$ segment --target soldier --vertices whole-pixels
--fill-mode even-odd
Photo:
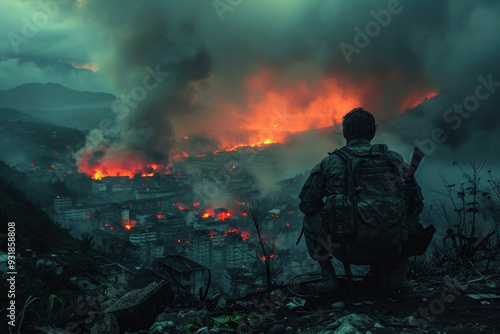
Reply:
[[[371,265],[369,275],[377,277],[382,288],[399,290],[411,288],[404,271],[407,257],[401,254],[402,243],[406,241],[423,208],[422,197],[414,177],[408,175],[409,165],[405,163],[401,155],[387,149],[386,145],[370,145],[376,133],[375,119],[372,114],[360,107],[352,110],[342,118],[343,134],[347,145],[333,152],[313,168],[299,195],[301,211],[305,214],[304,223],[304,233],[309,255],[320,263],[322,280],[316,287],[317,292],[332,291],[340,287],[329,253],[345,264]],[[408,200],[408,188],[416,190],[413,197]],[[413,225],[407,221],[414,221]]]

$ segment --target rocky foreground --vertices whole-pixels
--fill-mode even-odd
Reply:
[[[192,295],[182,292],[175,292],[167,281],[155,282],[142,289],[132,291],[122,296],[111,292],[97,298],[89,298],[31,326],[26,332],[31,334],[38,333],[80,333],[103,334],[132,333],[270,333],[480,333],[500,333],[500,276],[495,274],[477,277],[466,277],[459,275],[453,278],[446,276],[429,277],[414,282],[414,290],[405,294],[381,291],[368,283],[355,283],[354,287],[344,288],[339,292],[322,296],[307,294],[312,290],[311,283],[306,283],[277,287],[236,299],[230,299],[223,296],[201,302]]]

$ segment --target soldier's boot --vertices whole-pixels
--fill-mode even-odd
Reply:
[[[382,280],[383,288],[390,290],[394,290],[411,291],[413,287],[406,277],[405,266],[407,262],[407,258],[398,260],[390,266],[387,267],[387,271]]]
[[[336,277],[336,273],[334,268],[330,259],[327,259],[323,261],[317,261],[320,263],[321,271],[321,282],[318,283],[315,288],[316,293],[326,293],[334,291],[340,288],[340,284],[338,278]]]

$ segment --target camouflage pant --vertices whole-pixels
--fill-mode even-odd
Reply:
[[[304,236],[309,254],[313,260],[319,260],[326,259],[329,253],[342,262],[346,261],[351,264],[364,265],[390,265],[400,260],[400,247],[391,247],[375,250],[369,250],[362,248],[351,242],[339,248],[333,248],[330,241],[328,240],[327,235],[322,223],[321,215],[318,213],[312,216],[306,216],[304,219]]]

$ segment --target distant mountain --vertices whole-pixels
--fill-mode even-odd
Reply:
[[[112,94],[96,92],[80,91],[73,90],[56,83],[39,84],[37,83],[25,84],[9,90],[0,90],[0,107],[17,109],[25,113],[38,119],[50,122],[56,125],[80,129],[80,130],[97,128],[100,122],[104,117],[113,120],[117,117],[111,110],[111,104],[116,98]]]
[[[116,98],[113,95],[105,93],[72,90],[59,84],[53,83],[40,84],[38,83],[28,83],[9,90],[0,90],[0,107],[8,107],[18,109],[22,111],[27,110],[52,109],[82,108],[89,107],[93,108],[100,107],[109,107],[111,102]]]
[[[63,165],[67,165],[67,157],[70,156],[72,151],[67,149],[68,145],[74,150],[85,141],[85,133],[79,130],[55,125],[49,122],[35,118],[17,110],[9,108],[0,108],[0,158],[12,166],[24,166],[32,164],[37,168],[47,172],[56,163]]]
[[[17,121],[25,122],[29,121],[34,122],[41,122],[41,120],[18,110],[10,108],[6,108],[0,107],[0,120]]]

